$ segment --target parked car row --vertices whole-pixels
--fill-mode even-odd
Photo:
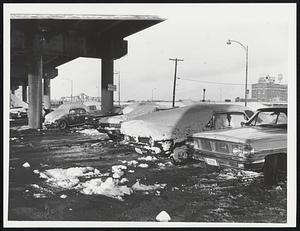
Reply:
[[[110,137],[123,140],[135,149],[139,153],[155,153],[161,155],[169,156],[175,164],[183,164],[191,159],[195,159],[205,162],[209,169],[230,168],[258,171],[263,171],[266,184],[273,184],[277,182],[280,172],[286,172],[287,146],[287,105],[270,106],[258,109],[256,113],[248,107],[232,104],[198,103],[178,108],[163,107],[155,103],[145,102],[130,105],[122,109],[118,108],[115,112],[109,115],[102,115],[101,111],[93,112],[86,106],[82,104],[67,104],[61,106],[53,112],[46,115],[44,125],[48,127],[58,127],[63,129],[84,124],[92,126],[102,133],[107,133]]]

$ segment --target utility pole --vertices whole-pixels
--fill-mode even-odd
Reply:
[[[174,79],[173,90],[173,94],[172,107],[175,107],[175,97],[176,83],[177,75],[176,77],[177,73],[177,62],[180,61],[185,61],[182,59],[174,58],[176,59],[169,58],[169,60],[174,61],[175,61],[175,68]]]
[[[206,89],[204,87],[203,92],[203,100],[201,101],[205,102],[205,93]]]

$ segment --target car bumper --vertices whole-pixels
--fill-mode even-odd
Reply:
[[[200,152],[198,151],[193,151],[193,159],[196,159],[204,162],[209,165],[214,166],[218,166],[224,168],[231,168],[244,170],[251,171],[255,171],[259,172],[263,170],[262,169],[264,165],[264,158],[252,160],[248,159],[244,159],[244,160],[232,157],[230,159],[228,156],[214,155],[209,154]]]

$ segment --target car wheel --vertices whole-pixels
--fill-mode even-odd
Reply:
[[[265,156],[265,161],[263,169],[264,179],[264,183],[269,186],[274,185],[277,183],[278,173],[278,156],[276,155]]]
[[[66,129],[67,127],[68,126],[66,121],[65,120],[61,120],[63,121],[60,121],[59,126],[60,129]]]
[[[186,146],[180,146],[182,147],[177,147],[174,149],[172,154],[171,155],[171,159],[174,164],[183,164],[187,162],[189,158],[188,149]]]

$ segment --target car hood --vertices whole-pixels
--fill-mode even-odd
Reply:
[[[130,120],[122,123],[121,128],[121,134],[137,137],[150,137],[154,140],[183,139],[187,136],[197,132],[203,131],[204,128],[208,122],[214,112],[219,111],[243,111],[246,107],[234,105],[212,104],[197,104],[163,111],[159,111],[154,113],[136,117],[134,120]]]
[[[274,148],[278,146],[286,146],[287,136],[287,129],[282,128],[266,127],[255,126],[253,127],[248,127],[232,129],[221,130],[210,132],[195,133],[192,137],[225,141],[228,142],[241,143],[245,143],[249,144],[256,149],[266,148],[268,145],[272,144],[270,148]]]
[[[125,108],[123,111],[123,113],[125,109],[126,114],[116,116],[104,117],[100,119],[99,118],[99,123],[108,123],[113,124],[120,123],[124,121],[130,120],[142,115],[147,114],[158,111],[160,107],[159,105],[152,103],[144,103],[146,104],[142,104],[136,105],[136,104],[129,108],[130,107]]]

